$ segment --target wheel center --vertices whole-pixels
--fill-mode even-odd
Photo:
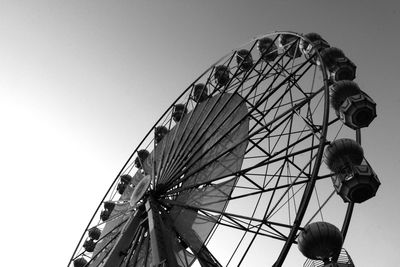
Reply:
[[[132,207],[137,205],[138,201],[142,198],[147,191],[150,185],[151,181],[151,175],[146,175],[146,176],[142,178],[138,184],[136,186],[133,192],[130,200],[130,204]]]

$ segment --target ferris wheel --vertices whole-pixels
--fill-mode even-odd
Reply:
[[[361,129],[369,126],[376,116],[376,104],[354,81],[357,67],[340,49],[333,47],[318,34],[312,33],[303,35],[291,32],[275,32],[255,39],[223,57],[209,68],[187,87],[158,120],[139,144],[103,197],[84,231],[68,265],[77,267],[90,266],[169,266],[286,266],[291,258],[302,259],[304,266],[354,266],[351,257],[343,247],[355,203],[361,203],[376,195],[380,182],[365,156],[361,144]]]

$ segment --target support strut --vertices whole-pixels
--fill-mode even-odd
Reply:
[[[161,216],[162,210],[160,210],[156,202],[152,196],[149,197],[146,203],[146,210],[148,218],[150,238],[151,249],[152,253],[152,267],[176,267],[178,266],[173,248],[173,242],[172,244],[173,237],[171,231],[168,231],[167,227],[164,223]]]

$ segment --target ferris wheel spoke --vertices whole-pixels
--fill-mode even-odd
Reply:
[[[216,157],[220,159],[219,161],[223,165],[224,158],[226,160],[233,161],[229,158],[236,158],[235,154],[237,153],[241,154],[243,149],[246,142],[245,140],[242,142],[235,141],[229,137],[234,135],[232,134],[244,136],[246,131],[244,131],[247,127],[247,123],[241,119],[244,115],[240,115],[234,120],[237,120],[237,123],[233,122],[228,122],[224,121],[228,127],[227,130],[223,130],[217,135],[211,135],[206,138],[205,144],[201,147],[202,150],[198,149],[192,152],[194,156],[181,163],[182,167],[177,169],[175,173],[170,174],[170,176],[175,177],[179,177],[185,174],[186,176],[189,173],[195,174],[195,172],[191,171],[191,168],[196,167],[200,162],[205,160],[205,155],[210,156],[217,153]],[[173,187],[179,179],[174,179],[176,180],[172,180],[167,184],[168,188]],[[203,169],[208,165],[202,164],[201,165],[200,169]],[[244,114],[243,109],[243,105],[239,114]],[[184,172],[180,169],[185,167]],[[228,126],[234,124],[234,126]],[[181,181],[177,182],[180,183]]]
[[[143,227],[138,239],[137,239],[135,243],[132,243],[131,254],[130,256],[126,258],[126,267],[139,267],[143,266],[146,267],[150,267],[151,259],[151,252],[149,242],[148,230]]]
[[[280,106],[277,108],[275,107],[279,100],[280,102],[282,98],[282,97],[276,101],[274,105],[270,108],[267,110],[265,110],[265,116],[267,116],[270,111],[276,108],[275,115],[274,115],[272,120],[263,127],[264,128],[268,130],[268,128],[276,122],[283,118],[281,117],[288,114],[290,114],[290,112],[295,112],[296,110],[301,108],[309,102],[315,95],[310,95],[310,96],[302,100],[298,100],[300,101],[289,109],[284,111],[284,112],[279,114],[279,117],[278,114],[278,110]],[[252,132],[255,127],[253,125],[253,128],[249,131]],[[256,132],[257,134],[259,130],[257,130]]]
[[[145,229],[146,228],[142,227],[137,232],[135,237],[134,240],[131,245],[130,250],[127,256],[124,260],[122,264],[122,266],[126,267],[131,266],[137,266],[137,262],[139,255],[140,250],[143,243],[143,241],[145,233]]]
[[[310,119],[311,123],[314,124],[314,112],[316,111],[323,99],[323,96],[322,95],[312,111],[312,106],[308,106],[306,118]],[[315,66],[312,79],[312,83],[310,88],[310,92],[314,92],[314,90],[316,87],[315,82],[316,80],[317,66]]]
[[[310,218],[304,225],[307,225],[313,221],[314,219],[318,214],[319,213],[320,213],[322,218],[322,214],[321,212],[322,210],[328,202],[333,196],[335,194],[335,190],[333,190],[330,194],[322,204],[322,205],[318,203],[318,208],[315,212]]]
[[[288,83],[292,82],[294,87],[298,89],[304,96],[307,96],[307,94],[306,94],[298,83],[299,79],[295,80],[293,76],[292,78],[291,76],[291,72],[287,71],[285,67],[286,66],[282,66],[279,64],[275,67],[278,67],[280,71],[280,73],[283,73],[283,77],[285,77],[290,76],[291,78],[289,79]],[[275,71],[278,72],[278,70]]]
[[[301,131],[296,131],[291,133],[287,133],[284,131],[286,127],[284,124],[286,121],[286,125],[292,115],[289,115],[289,116],[282,119],[279,123],[274,126],[274,128],[268,129],[266,129],[255,134],[255,135],[251,134],[252,138],[248,140],[251,142],[251,146],[247,149],[246,154],[247,154],[253,150],[256,149],[263,151],[263,155],[265,155],[269,157],[271,157],[274,152],[274,150],[279,142],[280,138],[288,136],[291,134],[299,133],[299,138],[304,131],[305,133],[304,129]],[[268,151],[259,148],[261,143],[267,137],[269,141],[276,138],[275,144],[271,147],[271,144],[269,144]],[[283,126],[283,130],[280,132],[278,132],[280,126]]]
[[[299,71],[305,64],[302,64],[299,68],[295,70],[295,72]],[[259,106],[262,102],[261,100],[260,103],[258,104]],[[303,73],[304,74],[306,71],[303,72]],[[277,89],[273,90],[273,91],[277,91],[275,90]],[[251,109],[254,110],[254,109],[255,108]],[[281,84],[283,84],[282,82]],[[288,91],[287,89],[286,91]],[[179,178],[179,175],[178,176]]]
[[[294,88],[298,89],[299,93],[300,91],[302,95],[307,96],[307,94],[298,83],[299,79],[296,80],[295,78],[291,76],[291,72],[287,71],[285,67],[280,65],[277,66],[282,70],[282,72],[285,74],[284,77],[289,76],[290,78],[288,82],[289,84],[290,82],[293,84]],[[312,84],[310,92],[313,92],[314,84],[315,74],[317,70],[315,66],[314,68],[313,75],[314,76],[312,80]],[[310,67],[311,69],[311,64]],[[292,67],[291,70],[293,69]]]
[[[185,231],[183,232],[177,231],[177,233],[179,237],[183,242],[183,243],[189,247],[193,254],[193,258],[196,258],[199,262],[201,266],[219,267],[223,267],[222,266],[217,259],[208,249],[204,241],[200,240],[198,235],[194,230],[190,229],[185,229]],[[188,263],[193,261],[193,259],[192,259],[188,261]]]
[[[109,240],[106,241],[108,242],[104,244],[104,249],[98,251],[94,253],[93,254],[90,260],[87,264],[90,264],[94,266],[99,265],[105,259],[108,257],[110,251],[106,249],[108,246],[112,246],[113,242],[117,239],[119,235],[115,235]]]
[[[255,90],[253,89],[258,87],[255,86],[260,82],[256,81],[255,84],[256,85],[252,85],[251,90]],[[243,98],[242,101],[247,101],[245,99],[247,98]],[[258,79],[260,79],[259,76]],[[261,79],[262,79],[262,78],[261,77]],[[249,92],[249,94],[250,94],[250,93]]]
[[[218,127],[216,127],[216,122],[221,121],[218,123],[225,124],[223,123],[230,124],[227,120],[229,112],[238,112],[238,109],[241,105],[243,108],[242,99],[239,100],[235,95],[231,95],[227,98],[219,95],[217,99],[214,104],[214,106],[218,105],[221,100],[222,107],[218,109],[213,109],[214,114],[209,113],[202,123],[199,127],[199,133],[195,137],[197,138],[190,140],[192,145],[183,149],[188,153],[193,154],[193,158],[198,152],[199,154],[199,149],[211,141],[215,134],[218,134]],[[182,166],[182,162],[178,167]]]
[[[277,86],[274,87],[275,82],[278,81],[279,75],[275,76],[273,80],[269,85],[267,89],[264,91],[263,95],[259,97],[258,104],[257,102],[256,106],[260,106],[260,103],[267,102],[267,100],[271,98],[278,90],[280,88],[288,82],[295,75],[304,67],[307,66],[305,71],[303,71],[303,73],[297,77],[297,81],[308,71],[309,67],[306,63],[303,63],[288,76],[284,78],[281,82],[279,82]],[[276,103],[280,100],[278,99],[279,100],[274,103]],[[286,92],[284,93],[287,93],[287,89]],[[289,62],[285,63],[288,64],[288,63]]]
[[[271,82],[268,88],[272,88],[275,82],[278,80],[279,74],[275,74],[271,75],[271,70],[273,70],[273,66],[278,63],[276,63],[264,74],[265,71],[269,65],[267,63],[262,69],[260,75],[257,75],[257,77],[256,81],[249,86],[250,90],[245,94],[247,95],[243,98],[246,99],[252,100],[255,102],[251,104],[248,100],[247,103],[253,109],[251,110],[256,110],[262,117],[264,113],[257,108],[261,105],[257,105],[256,101],[264,96],[269,91],[267,90],[263,93],[260,95],[257,94],[257,90],[262,82],[269,78],[274,78]],[[253,95],[255,96],[250,96]]]
[[[256,168],[270,164],[284,160],[287,160],[287,158],[293,157],[304,153],[310,151],[318,149],[318,145],[314,145],[314,146],[302,149],[295,151],[283,156],[277,157],[276,156],[283,153],[287,150],[291,148],[295,144],[291,144],[291,147],[283,149],[277,152],[271,157],[263,160],[259,162],[255,165],[251,167],[241,170],[241,172],[245,173],[251,170],[252,169]]]
[[[284,115],[289,116],[291,115],[291,109],[286,111],[275,119],[270,122],[270,124],[282,118]],[[294,108],[294,109],[302,106],[306,104],[308,100],[309,99],[306,99],[302,101],[303,102],[297,104]],[[267,164],[269,159],[265,160],[264,160],[254,166],[258,167]],[[188,178],[183,177],[185,178],[178,179],[173,183],[172,183],[171,187],[183,181]],[[255,135],[263,129],[259,129],[253,133],[249,136],[250,138]],[[286,150],[287,148],[278,152],[273,155],[275,156]],[[289,156],[297,155],[295,154],[300,153],[304,152],[305,151],[300,151],[302,152],[296,152]],[[174,176],[179,177],[183,174],[183,173],[179,173]],[[294,142],[290,147],[295,145],[300,142]],[[212,163],[211,159],[207,164],[203,164],[206,165]],[[213,158],[212,160],[218,160],[218,156],[217,158]],[[189,177],[191,173],[187,173],[187,177]],[[193,173],[194,173],[199,170],[198,169],[192,172]],[[319,146],[315,146],[317,147],[312,147],[312,149],[314,149]],[[306,138],[303,138],[299,141],[302,141]],[[264,126],[268,128],[269,125]],[[208,151],[203,152],[207,154]],[[224,154],[222,153],[221,152],[220,156]],[[228,151],[224,151],[225,154]],[[188,170],[190,167],[192,166],[188,166]],[[311,136],[310,134],[307,138]],[[239,142],[240,146],[241,142]]]
[[[191,123],[193,123],[193,120],[197,120],[191,117],[195,114],[192,112],[187,117],[185,116],[183,121],[170,130],[174,133],[172,135],[170,134],[167,136],[168,140],[161,140],[162,147],[161,152],[157,150],[155,154],[161,158],[159,161],[157,168],[157,174],[159,177],[158,181],[162,180],[163,174],[168,167],[171,163],[171,161],[175,156],[176,152],[181,148],[183,142],[182,139],[184,137],[183,133],[188,133],[188,128],[190,128],[189,136],[193,130]],[[187,139],[188,134],[186,136]]]
[[[125,217],[132,212],[132,210],[127,208],[128,209],[124,209],[118,210],[117,209],[113,210],[113,211],[108,219],[96,225],[97,226],[105,225],[113,221],[119,221],[124,220]],[[129,203],[125,203],[126,206]]]
[[[196,130],[195,129],[194,134],[189,133],[185,141],[181,143],[180,151],[185,151],[180,155],[176,156],[173,161],[169,162],[169,166],[178,165],[173,168],[181,168],[182,164],[177,163],[184,161],[188,154],[194,154],[193,149],[200,147],[202,147],[207,140],[202,142],[199,142],[203,137],[210,129],[210,127],[214,127],[213,124],[219,117],[226,118],[226,115],[218,116],[223,112],[225,107],[230,104],[230,100],[232,99],[234,95],[231,95],[227,98],[222,95],[216,95],[211,104],[209,100],[206,104],[200,105],[202,108],[200,111],[196,110],[197,114],[201,119],[201,114],[202,110],[209,110],[202,118],[200,124],[198,121],[193,123],[192,124]],[[232,106],[234,112],[240,104],[240,103],[233,107]],[[171,173],[167,173],[162,176],[170,177]],[[171,172],[171,170],[167,171],[164,172]],[[221,99],[222,103],[219,103]],[[218,109],[214,108],[218,106]],[[211,130],[216,131],[217,129]],[[209,108],[205,108],[209,106]],[[188,138],[191,137],[191,139]]]
[[[293,118],[293,114],[289,114],[287,117],[282,119],[282,121],[277,124],[276,124],[271,132],[275,132],[275,128],[278,132],[281,126],[282,127],[281,131],[276,140],[274,145],[268,150],[270,150],[270,154],[276,154],[275,150],[278,146],[279,145],[281,140],[285,137],[290,137],[290,135],[286,136],[282,135],[284,133],[288,131],[288,127]],[[270,137],[269,139],[271,139]],[[289,146],[288,144],[287,146]]]
[[[281,204],[281,208],[292,199],[293,199],[294,195],[307,183],[308,183],[308,179],[302,179],[302,181],[298,182],[297,182],[300,178],[303,173],[305,177],[309,177],[309,174],[305,173],[304,171],[311,162],[311,161],[301,170],[300,170],[298,175],[296,176],[286,176],[289,177],[291,182],[286,184],[286,186],[281,186],[277,183],[279,183],[282,176],[283,171],[287,165],[290,161],[289,159],[286,159],[282,164],[280,168],[279,169],[279,175],[277,175],[276,183],[275,184],[272,188],[273,193],[271,197],[270,198],[268,205],[267,210],[270,210],[269,212],[270,213],[266,215],[266,218],[270,218],[273,214],[272,213],[282,201],[287,194],[288,198],[288,199],[285,203]],[[275,196],[275,193],[281,189],[285,189],[276,203],[271,209],[270,208],[271,205]],[[302,185],[296,190],[298,191],[294,192],[294,187],[298,185]],[[289,193],[292,189],[292,195],[291,197]],[[292,163],[295,167],[299,169],[296,165]],[[289,172],[289,168],[287,166],[287,172]]]
[[[267,210],[269,210],[267,214],[266,213],[266,218],[270,218],[273,214],[274,211],[282,201],[286,194],[288,194],[290,190],[290,189],[294,188],[292,186],[288,187],[287,187],[278,200],[274,206],[270,209],[270,207],[272,203],[273,198],[275,194],[271,197],[268,206]],[[294,166],[299,169],[299,174],[293,179],[292,184],[296,182],[302,174],[304,174],[308,177],[312,176],[311,175],[304,172],[313,161],[315,159],[313,158],[301,169],[295,164],[287,159],[283,163],[281,167],[281,174],[283,171],[285,163],[289,162]],[[305,183],[297,190],[300,190],[303,186],[308,183],[309,180],[307,180],[307,183]],[[280,179],[277,179],[275,187],[277,187],[279,180]],[[282,206],[280,207],[284,206],[285,202]],[[294,193],[296,194],[298,191]],[[275,190],[274,193],[276,192]]]
[[[275,226],[276,227],[281,227],[289,229],[293,226],[292,225],[279,222],[275,222],[271,220],[264,219],[236,214],[204,207],[198,208],[200,207],[186,204],[171,200],[165,200],[166,205],[174,205],[179,206],[183,208],[194,210],[198,212],[202,212],[209,220],[220,224],[222,220],[226,222],[230,221],[232,225],[236,225],[238,229],[246,230],[254,228],[259,225],[254,225],[248,222],[254,222],[264,224],[269,227]],[[216,213],[220,217],[220,221],[219,221],[215,221],[215,217]],[[245,227],[246,224],[250,226]],[[284,236],[283,233],[279,235]],[[228,200],[232,200],[231,198]]]
[[[316,134],[316,138],[317,136],[320,140],[320,136],[318,136],[322,128],[322,125],[315,124],[313,120],[313,116],[316,110],[315,108],[314,111],[311,113],[307,112],[307,115],[303,116],[305,115],[301,114],[299,110],[296,111],[297,116],[302,119],[305,124],[305,127],[307,127]],[[321,93],[321,96],[318,102],[318,106],[324,96]],[[308,104],[307,109],[308,112],[310,110],[310,106]],[[324,89],[321,89],[317,92],[320,92]]]
[[[293,151],[293,148],[298,144],[310,137],[311,135],[308,136],[306,136],[299,140],[289,145],[285,148],[279,151],[274,153],[274,154],[258,163],[258,164],[246,169],[242,169],[240,173],[242,173],[241,174],[250,172],[251,170],[259,167],[262,166],[270,164],[284,160],[286,160],[292,164],[299,170],[303,173],[306,173],[300,169],[297,165],[290,160],[290,158],[304,153],[308,151],[310,151],[314,150],[318,148],[318,145],[295,151]],[[281,154],[286,154],[284,155],[279,157],[275,157]],[[290,153],[286,152],[291,149]]]
[[[275,190],[279,190],[305,184],[308,182],[309,175],[303,176],[300,174],[296,176],[291,176],[292,179],[298,178],[297,180],[286,184],[282,184],[277,186],[272,187],[268,187],[268,184],[261,189],[258,188],[261,186],[257,185],[256,187],[244,187],[236,186],[239,188],[244,188],[252,192],[235,195],[230,196],[228,200],[235,200],[245,198],[270,192]],[[174,189],[170,190],[166,195],[167,196],[181,193],[190,190],[200,185],[194,185],[190,187]],[[272,178],[269,180],[280,177],[289,177],[278,173],[268,175]],[[325,175],[317,178],[317,180],[325,179],[330,178],[333,174]],[[254,174],[250,172],[247,172],[247,176],[253,175],[256,176],[265,176],[260,174]],[[225,176],[218,179],[224,179],[228,177]],[[239,179],[243,175],[239,173]],[[251,179],[253,182],[255,180]]]
[[[298,144],[312,136],[311,134],[304,137],[291,144],[287,147],[281,150],[276,152],[270,157],[264,159],[250,167],[242,169],[238,174],[245,174],[249,172],[254,169],[274,163],[282,161],[287,160],[292,157],[306,153],[306,152],[318,149],[318,145],[314,145],[314,146],[301,149],[294,151],[293,150],[289,153],[286,153],[288,150],[294,147]],[[192,188],[202,185],[204,183],[196,183],[198,184],[193,184],[183,189],[173,189],[168,192],[172,193],[176,193]],[[229,176],[229,175],[217,176],[211,180],[207,180],[207,183],[210,182],[219,180]],[[219,158],[213,158],[203,165],[207,166]],[[187,174],[189,177],[194,174],[202,170],[200,168],[192,173]],[[183,177],[180,182],[186,180]],[[282,156],[278,156],[282,154]],[[172,188],[173,186],[169,187]]]
[[[296,210],[296,204],[294,196],[295,194],[294,189],[295,188],[291,187],[291,190],[288,191],[286,195],[287,195],[287,203],[289,203],[287,206],[288,210],[289,223],[291,223],[291,216],[290,201],[293,197],[293,202]],[[291,117],[290,122],[289,128],[289,132],[292,132],[293,130],[293,117]],[[285,163],[286,165],[286,173],[288,174],[292,173],[290,171],[288,160],[287,159]],[[288,135],[287,138],[286,146],[289,146],[291,142],[291,139],[292,135]],[[289,151],[286,151],[286,155],[288,155]],[[295,178],[294,181],[295,181],[299,178]],[[292,100],[292,94],[290,94],[291,98]],[[292,197],[291,198],[290,193],[292,193]],[[311,152],[312,154],[312,151]]]
[[[290,229],[292,225],[256,218],[222,211],[209,208],[190,205],[171,200],[164,200],[163,203],[165,205],[172,205],[181,207],[188,210],[192,210],[202,214],[203,216],[203,220],[207,221],[246,232],[256,232],[253,230],[261,225],[263,225],[271,230],[263,229],[261,234],[268,236],[273,236],[282,240],[286,237],[274,227],[280,227]]]
[[[169,143],[171,145],[165,149],[164,149],[163,153],[167,153],[168,157],[164,157],[164,161],[159,164],[159,169],[158,174],[160,177],[160,182],[164,174],[167,170],[169,166],[175,163],[174,158],[175,160],[177,151],[186,151],[182,150],[182,146],[187,142],[187,140],[194,130],[192,126],[198,123],[199,115],[202,113],[206,106],[203,105],[197,108],[197,113],[192,112],[186,116],[184,118],[179,124],[175,126],[174,131],[174,135],[167,140],[161,140],[165,143]],[[190,130],[187,130],[189,126]],[[181,139],[185,138],[185,140]]]
[[[192,155],[193,155],[192,158],[182,159],[182,161],[173,169],[171,169],[171,173],[167,175],[170,177],[175,176],[176,176],[179,171],[185,166],[187,170],[188,169],[187,165],[191,163],[188,162],[191,161],[192,163],[202,159],[206,153],[211,153],[211,150],[216,149],[217,146],[219,146],[219,143],[213,140],[217,137],[217,132],[213,133],[214,132],[210,132],[208,138],[203,138],[205,139],[200,142],[196,142],[196,145],[192,145],[189,149],[191,149],[187,152]],[[232,127],[228,132],[224,133],[221,137],[221,144],[226,141],[232,142],[233,141],[229,140],[229,136],[233,134],[234,131],[236,131],[242,127],[243,126],[239,125]],[[202,148],[207,145],[210,147],[209,148],[207,152],[203,152],[202,152]],[[214,144],[212,146],[208,145],[211,142]],[[199,154],[203,153],[203,156]],[[224,138],[226,140],[222,141]]]
[[[287,237],[277,230],[272,227],[271,227],[262,223],[254,224],[250,222],[246,221],[243,221],[241,225],[238,221],[233,221],[226,218],[226,217],[222,216],[220,222],[219,220],[216,224],[221,227],[224,227],[224,229],[232,229],[238,232],[241,232],[245,234],[254,234],[262,236],[268,238],[272,238],[277,240],[286,241]],[[263,227],[268,226],[267,229],[261,227],[265,226]]]
[[[306,64],[302,63],[304,64],[302,64],[291,74],[294,75],[296,73],[306,65]],[[306,73],[309,67],[307,67],[305,71],[300,75],[300,77]],[[288,77],[282,82],[281,83],[278,87],[279,88],[280,86],[284,84],[284,82],[290,77]],[[265,101],[265,100],[262,101],[259,101],[260,102],[256,105],[258,106],[263,103],[263,101]],[[273,90],[272,89],[272,93],[275,92],[276,92],[277,88]],[[252,110],[253,112],[255,108],[253,106]],[[286,92],[288,91],[290,90],[286,90]],[[268,91],[267,89],[266,93]],[[271,92],[270,94],[271,96]]]
[[[207,107],[203,105],[198,108],[197,113],[192,112],[188,115],[189,117],[184,118],[180,124],[176,126],[173,137],[168,139],[169,140],[164,140],[164,143],[169,143],[172,145],[163,151],[169,155],[163,159],[165,160],[159,164],[159,173],[158,171],[159,178],[159,182],[163,182],[165,175],[166,177],[165,173],[168,172],[170,166],[173,166],[176,162],[176,158],[180,156],[181,157],[187,157],[187,153],[184,153],[188,150],[183,149],[183,146],[191,142],[190,138],[193,138],[193,136],[196,136],[197,132],[193,133],[194,131],[198,131],[199,129],[195,130],[195,127],[191,127],[189,131],[187,129],[188,125],[196,125],[196,124],[200,118],[199,114]],[[178,150],[183,155],[176,155]]]
[[[285,235],[284,235],[279,231],[270,225],[270,222],[264,224],[260,223],[257,225],[253,225],[250,220],[250,222],[247,222],[243,224],[249,226],[246,229],[243,225],[238,227],[238,223],[236,219],[234,224],[227,222],[232,219],[232,215],[231,214],[228,216],[230,220],[224,220],[222,216],[222,218],[218,223],[218,225],[222,225],[223,227],[227,227],[229,228],[238,230],[244,233],[244,235],[243,236],[249,233],[254,235],[252,240],[254,241],[256,235],[260,236],[261,237],[266,237],[283,241],[287,240],[286,239]],[[265,225],[270,226],[268,227],[274,231],[271,232],[270,230],[264,229],[263,230],[263,225]],[[241,244],[241,240],[237,245],[234,251],[236,252]],[[229,261],[227,267],[231,261],[234,254],[232,254],[231,258]],[[250,245],[249,244],[246,250],[246,251],[249,249]],[[276,225],[281,225],[282,227],[282,224],[278,224]],[[256,227],[256,230],[252,229]],[[244,256],[247,252],[244,252],[246,253],[242,256]],[[287,227],[290,228],[290,226]],[[239,221],[241,220],[240,218]]]
[[[143,206],[141,206],[134,215],[130,217],[126,223],[121,231],[117,240],[110,252],[103,266],[104,267],[111,267],[118,266],[122,263],[125,258],[134,239],[139,232],[141,228],[139,227],[142,222],[142,218],[144,211]]]
[[[190,117],[184,118],[185,124],[192,126],[190,131],[183,131],[186,135],[184,140],[178,140],[177,145],[179,145],[176,150],[186,151],[187,149],[185,146],[194,142],[195,138],[202,135],[204,132],[203,125],[209,120],[207,119],[214,120],[215,118],[215,113],[219,114],[222,110],[221,103],[224,108],[228,103],[230,101],[220,103],[220,100],[222,100],[222,94],[218,94],[212,102],[208,101],[204,104],[197,105],[195,112],[190,112]],[[176,158],[174,154],[172,158]],[[198,127],[192,127],[196,125]],[[181,134],[182,138],[184,136]]]
[[[113,217],[102,223],[93,227],[98,227],[104,224],[105,225],[102,230],[101,234],[95,245],[92,255],[92,261],[95,259],[96,264],[103,260],[107,256],[109,251],[109,247],[112,246],[120,234],[121,230],[123,226],[127,221],[129,215],[123,214],[125,213],[121,213],[115,214],[115,212]]]
[[[289,190],[284,193],[286,194],[282,195],[282,196],[271,210],[269,214],[267,216],[268,218],[272,217],[277,213],[284,207],[286,206],[288,207],[291,205],[288,205],[289,201],[293,199],[294,199],[295,195],[297,194],[304,188],[305,184],[304,184],[296,190],[291,196],[289,193],[290,192]],[[288,199],[284,202],[282,202],[285,196],[288,196]],[[288,220],[290,224],[291,222],[291,218],[289,216]],[[294,188],[292,187],[288,187],[292,190],[294,190]],[[280,204],[279,208],[278,205],[278,204]]]
[[[122,226],[125,224],[128,219],[127,218],[123,219],[123,220],[115,222],[111,224],[106,225],[103,230],[101,235],[97,241],[90,261],[89,260],[88,264],[94,262],[94,265],[96,265],[103,261],[108,255],[109,251],[110,251],[109,247],[112,246],[115,241],[119,236],[121,231]]]
[[[232,260],[234,256],[237,252],[242,243],[243,243],[244,239],[248,233],[249,232],[244,232],[241,237],[235,249],[232,254],[227,263],[227,266],[229,266],[229,265]],[[257,198],[257,202],[254,208],[252,214],[251,212],[251,217],[254,217],[259,206],[261,201],[262,196],[260,193]],[[266,181],[266,176],[264,176],[262,185],[264,186]],[[247,225],[247,227],[249,227],[251,222],[251,220]],[[241,188],[238,186],[236,186],[236,188]]]
[[[267,117],[271,111],[275,110],[275,114],[273,115],[273,119],[274,119],[281,113],[278,113],[282,105],[281,105],[285,95],[289,92],[290,92],[293,85],[289,86],[284,90],[284,91],[272,105],[273,106],[264,109],[264,117]],[[269,98],[273,95],[272,94],[276,92],[278,88],[284,84],[285,83],[280,83],[280,86],[273,89],[270,94],[267,95],[267,98]],[[307,96],[303,99],[312,99],[310,98],[311,96],[314,97],[315,95],[315,93]],[[306,68],[306,69],[302,74],[299,79],[307,72],[308,68]],[[293,105],[292,103],[292,109],[298,104]],[[264,101],[266,100],[260,99],[260,101]]]

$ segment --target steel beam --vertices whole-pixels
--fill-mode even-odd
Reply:
[[[151,250],[152,258],[152,267],[175,267],[179,266],[177,263],[173,247],[171,231],[168,230],[162,219],[161,212],[162,212],[158,207],[158,205],[152,196],[149,197],[146,203],[146,210],[148,218],[149,229]]]

